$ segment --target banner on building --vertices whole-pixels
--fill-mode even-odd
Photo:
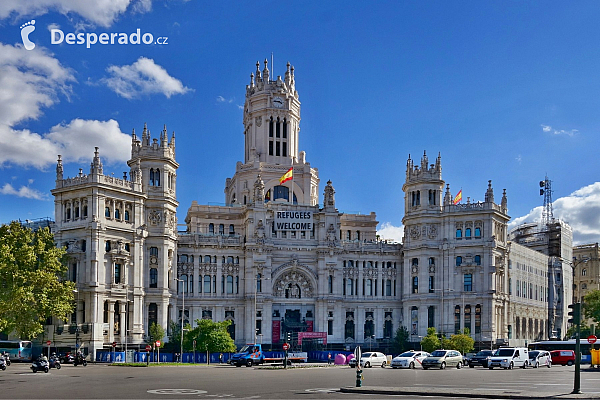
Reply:
[[[313,229],[313,215],[312,211],[276,211],[274,222],[276,231],[307,231]]]
[[[327,332],[299,332],[298,335],[298,344],[301,345],[303,339],[323,339],[323,344],[326,345],[327,343]]]

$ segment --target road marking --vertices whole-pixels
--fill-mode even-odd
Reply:
[[[177,395],[204,394],[208,391],[193,389],[155,389],[153,390],[149,390],[146,392],[152,394],[165,395]]]
[[[305,389],[305,392],[315,393],[319,392],[324,393],[329,393],[338,392],[339,390],[339,388],[314,388],[310,389]]]

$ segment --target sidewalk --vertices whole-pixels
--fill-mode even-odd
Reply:
[[[484,398],[491,399],[600,399],[600,392],[576,394],[550,392],[528,391],[524,389],[520,390],[518,389],[492,390],[484,388],[463,388],[459,389],[447,388],[402,387],[386,387],[365,386],[361,387],[346,387],[340,388],[340,391],[345,393],[366,394],[389,395],[435,396],[446,397]]]

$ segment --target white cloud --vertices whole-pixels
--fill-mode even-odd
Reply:
[[[216,99],[217,102],[224,102],[227,100],[222,96],[218,96]]]
[[[554,129],[550,126],[541,124],[543,125],[541,125],[543,132],[547,133],[551,132],[555,135],[566,135],[571,137],[580,132],[576,129],[566,130],[563,129],[559,130]]]
[[[60,29],[60,25],[59,25],[55,23],[50,23],[47,27],[48,31],[51,31],[53,29]]]
[[[43,200],[47,199],[47,195],[26,186],[23,186],[17,190],[10,184],[6,183],[3,187],[0,188],[0,194],[9,195],[14,195],[20,197],[33,199],[38,200]]]
[[[40,117],[43,108],[49,107],[59,102],[59,94],[69,96],[72,90],[70,85],[75,79],[71,70],[61,65],[57,59],[45,49],[39,47],[32,51],[27,51],[23,47],[0,44],[0,121],[0,165],[13,164],[43,169],[54,163],[58,154],[62,154],[66,162],[85,160],[89,159],[94,146],[99,146],[104,153],[106,162],[128,160],[130,139],[128,135],[122,133],[116,120],[100,121],[75,119],[68,123],[62,123],[51,128],[50,132],[44,135],[25,129],[14,129],[15,124]],[[81,145],[81,143],[90,143],[90,148]]]
[[[572,193],[568,196],[557,199],[553,203],[553,214],[555,218],[558,218],[568,223],[573,228],[574,242],[578,244],[600,242],[600,181],[596,183],[586,186]],[[527,222],[537,222],[541,219],[542,209],[542,205],[531,210],[527,215],[515,218],[508,224],[510,229]]]
[[[155,64],[154,60],[143,57],[140,57],[137,61],[130,65],[118,66],[112,65],[107,68],[109,76],[100,80],[116,93],[124,98],[131,99],[144,95],[162,93],[168,98],[176,94],[183,94],[193,90],[184,86],[181,81],[169,75],[165,69],[159,65]]]
[[[377,234],[379,235],[381,240],[389,240],[401,243],[404,235],[404,228],[402,225],[398,227],[393,225],[389,222],[385,222],[380,224],[377,230]]]
[[[11,17],[39,16],[47,13],[51,11],[55,11],[68,16],[76,14],[91,22],[100,26],[107,27],[113,24],[118,17],[127,10],[128,6],[133,3],[134,12],[146,12],[151,10],[151,0],[141,0],[134,2],[131,0],[96,0],[92,1],[70,0],[2,0],[0,3],[0,19]]]
[[[21,45],[13,46],[0,43],[0,94],[0,124],[11,126],[16,123],[29,119],[35,119],[40,115],[42,107],[49,107],[57,102],[59,93],[68,96],[72,93],[70,83],[75,81],[72,71],[64,66],[46,50],[40,47],[32,51],[27,51]]]

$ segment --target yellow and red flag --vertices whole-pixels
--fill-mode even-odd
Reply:
[[[282,184],[288,181],[293,179],[293,167],[292,167],[279,179],[280,184]]]
[[[462,189],[461,189],[454,198],[453,203],[455,205],[459,203],[462,199]]]

